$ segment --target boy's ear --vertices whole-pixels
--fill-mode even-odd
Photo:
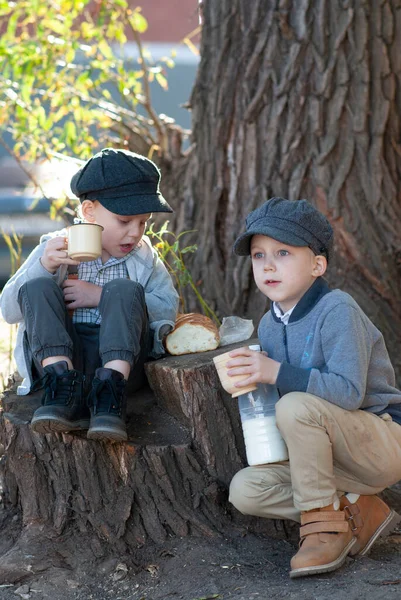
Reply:
[[[93,201],[89,200],[84,200],[81,205],[81,211],[82,215],[85,220],[86,221],[91,223],[95,222],[95,205]]]
[[[327,269],[327,258],[322,255],[316,255],[314,258],[314,265],[312,273],[315,277],[323,276]]]

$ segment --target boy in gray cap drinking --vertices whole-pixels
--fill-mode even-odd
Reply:
[[[15,351],[16,364],[23,380],[17,391],[21,395],[44,387],[42,406],[35,411],[31,425],[36,432],[43,433],[88,429],[87,438],[115,441],[127,440],[125,417],[126,409],[125,385],[128,379],[138,388],[143,381],[143,365],[148,356],[159,357],[164,351],[162,339],[174,326],[178,305],[178,297],[169,274],[144,233],[148,219],[156,212],[173,212],[159,191],[160,172],[154,163],[146,158],[128,151],[106,148],[91,158],[72,178],[71,189],[80,199],[82,216],[86,222],[103,226],[101,258],[80,264],[68,257],[65,230],[45,235],[21,267],[5,286],[0,299],[1,312],[8,323],[20,323]],[[79,279],[67,279],[68,267],[77,269]],[[72,319],[67,313],[73,309]]]
[[[245,376],[237,387],[260,382],[276,387],[280,398],[276,405],[277,425],[288,447],[289,461],[244,468],[233,478],[230,488],[230,500],[241,513],[270,518],[290,519],[301,522],[299,550],[292,559],[290,577],[297,577],[332,571],[341,566],[348,555],[365,555],[378,537],[394,528],[401,518],[375,494],[401,479],[401,393],[395,386],[395,378],[382,335],[348,293],[329,288],[323,277],[332,254],[333,232],[329,221],[308,202],[272,198],[250,214],[246,221],[246,232],[235,241],[234,250],[240,256],[250,255],[256,284],[261,292],[271,300],[271,308],[262,318],[258,331],[263,354],[244,348],[232,351],[228,374]]]

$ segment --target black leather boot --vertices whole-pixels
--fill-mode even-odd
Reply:
[[[60,361],[51,365],[44,367],[45,375],[33,385],[32,391],[44,388],[44,394],[42,398],[42,406],[35,411],[31,423],[31,428],[38,433],[65,432],[89,428],[89,411],[84,399],[83,388],[84,378],[83,374],[75,370],[68,370],[68,365],[66,361]]]
[[[88,439],[107,440],[114,442],[119,442],[127,440],[126,423],[126,405],[125,388],[126,382],[122,374],[112,369],[106,368],[98,368],[93,379],[92,388],[88,400],[91,416],[89,429],[87,435]]]

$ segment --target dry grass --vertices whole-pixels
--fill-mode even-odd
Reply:
[[[13,358],[13,352],[15,343],[17,327],[14,325],[10,326],[0,317],[0,391],[3,391],[8,379],[9,375],[15,371],[15,364]]]

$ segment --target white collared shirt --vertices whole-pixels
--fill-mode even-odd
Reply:
[[[290,309],[284,313],[283,313],[281,309],[277,303],[273,302],[273,309],[276,316],[281,320],[284,325],[287,325],[290,317],[295,308],[296,304]]]

